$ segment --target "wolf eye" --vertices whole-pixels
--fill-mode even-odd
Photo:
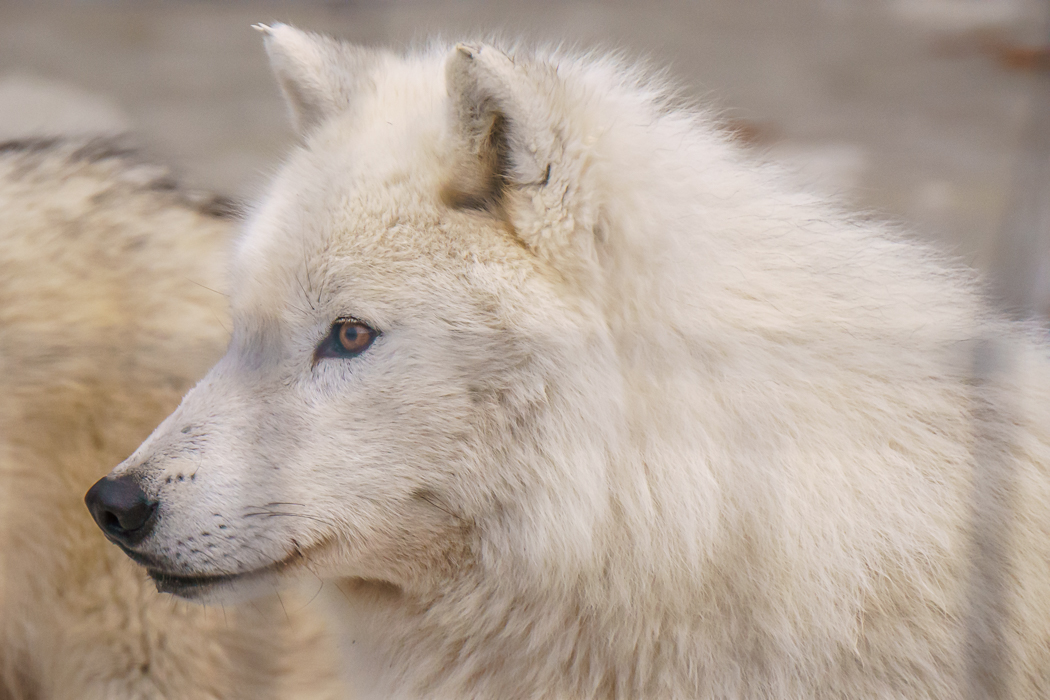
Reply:
[[[328,336],[320,343],[315,352],[315,361],[328,357],[339,358],[353,358],[365,352],[379,334],[376,330],[361,322],[354,319],[342,319],[336,321],[332,326]]]

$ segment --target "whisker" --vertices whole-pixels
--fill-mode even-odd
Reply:
[[[318,577],[317,577],[321,585],[319,587],[315,593],[311,598],[300,610],[304,609],[310,605],[318,596],[322,590],[324,586],[324,581]]]
[[[270,517],[296,517],[311,520],[324,525],[330,526],[334,525],[331,522],[316,516],[304,514],[269,511],[260,511],[258,512],[244,513],[243,518],[263,516]]]
[[[227,334],[231,334],[231,332],[222,321],[219,316],[215,311],[211,311],[213,316],[217,322],[224,330]]]
[[[352,603],[350,596],[343,590],[338,581],[336,581],[335,586],[347,601],[348,603]]]
[[[275,588],[275,594],[279,601],[287,621],[291,622],[287,612],[287,611],[284,605],[283,600],[280,595],[280,591]]]
[[[305,238],[303,240],[304,268],[306,273],[307,285],[312,288],[314,287],[311,276],[310,271],[311,266],[307,256],[306,243]],[[306,290],[300,282],[299,285],[303,292],[304,296],[310,304],[312,310],[316,310],[310,297]],[[298,275],[297,273],[296,278],[298,283]]]
[[[188,277],[185,277],[186,280],[196,285],[214,293],[226,298],[230,296],[226,294],[213,289],[199,282]]]
[[[304,297],[310,306],[311,311],[317,311],[310,296],[307,292],[300,279],[298,275],[296,275],[296,281],[302,292]]]

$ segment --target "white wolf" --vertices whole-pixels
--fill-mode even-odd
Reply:
[[[982,688],[1032,699],[1050,694],[1050,382],[1044,347],[990,313],[971,276],[873,222],[847,217],[823,199],[793,190],[775,170],[750,162],[704,115],[675,108],[661,86],[614,60],[462,44],[403,55],[360,49],[280,25],[260,28],[302,138],[249,222],[236,250],[232,282],[233,340],[226,355],[139,450],[92,490],[88,500],[101,526],[168,591],[192,600],[250,594],[304,569],[328,579],[356,698],[957,698]],[[971,354],[979,338],[993,341],[1015,371],[971,376]],[[989,497],[975,486],[975,456],[1005,466]],[[990,528],[971,538],[972,511]]]

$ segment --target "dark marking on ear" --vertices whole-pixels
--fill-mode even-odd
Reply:
[[[451,208],[490,212],[497,215],[502,213],[503,200],[510,184],[510,170],[507,116],[498,111],[492,110],[485,114],[478,114],[473,118],[478,122],[487,123],[470,156],[458,167],[452,180],[442,189],[441,198]]]

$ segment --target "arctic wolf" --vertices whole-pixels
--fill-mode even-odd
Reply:
[[[282,26],[260,27],[301,138],[237,242],[231,283],[232,339],[228,352],[134,454],[92,488],[87,501],[102,528],[165,590],[194,601],[236,599],[309,571],[324,580],[333,618],[344,632],[344,669],[360,698],[957,698],[984,691],[1035,699],[1050,694],[1050,380],[1044,347],[990,312],[970,274],[943,263],[932,252],[791,186],[777,170],[753,163],[702,114],[676,108],[660,84],[612,59],[471,44],[436,46],[404,55],[358,48]]]
[[[116,142],[92,139],[11,141],[0,146],[0,699],[113,700],[148,698],[197,699],[318,697],[329,680],[321,627],[287,597],[290,619],[277,599],[259,601],[246,609],[207,609],[159,595],[145,576],[102,537],[81,503],[84,490],[138,445],[221,353],[227,341],[226,301],[222,294],[226,246],[233,221],[222,202],[181,192],[161,169],[144,164]]]

